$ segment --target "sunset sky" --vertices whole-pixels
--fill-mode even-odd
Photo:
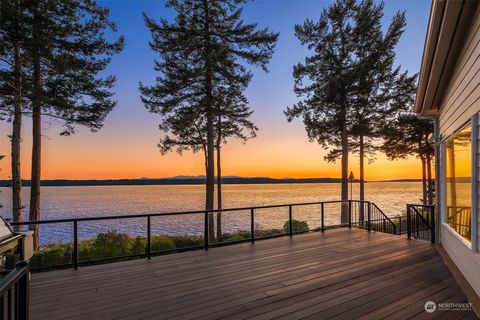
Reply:
[[[68,137],[58,136],[61,129],[58,120],[44,119],[42,170],[42,179],[94,179],[156,177],[169,177],[179,175],[204,175],[203,155],[186,153],[182,156],[172,153],[162,157],[156,146],[162,134],[158,128],[158,115],[149,113],[140,102],[138,87],[139,81],[149,84],[154,80],[153,63],[155,56],[149,47],[150,34],[143,22],[142,12],[156,19],[163,17],[171,19],[174,15],[170,9],[165,9],[163,1],[119,1],[98,1],[103,5],[111,8],[111,19],[116,22],[119,33],[126,36],[126,47],[122,53],[114,57],[106,72],[117,75],[117,83],[115,87],[117,106],[108,117],[102,130],[96,133],[80,128],[76,135]],[[301,119],[288,124],[282,110],[299,100],[293,92],[292,66],[303,60],[308,53],[294,36],[293,27],[307,18],[318,19],[321,9],[329,5],[331,1],[304,1],[259,0],[246,4],[243,18],[248,22],[258,22],[260,27],[267,27],[272,31],[281,32],[276,52],[269,66],[270,74],[254,69],[254,77],[246,94],[254,111],[252,119],[259,128],[258,137],[244,144],[232,140],[223,150],[223,175],[286,177],[340,177],[340,163],[326,163],[323,158],[326,153],[319,145],[308,141]],[[397,63],[413,74],[419,70],[431,1],[386,1],[384,23],[385,27],[394,13],[399,10],[406,10],[407,26],[397,50]],[[366,166],[366,180],[420,178],[420,162],[416,158],[391,162],[379,154],[376,161]],[[10,148],[8,136],[11,130],[10,124],[0,122],[0,153],[8,156],[1,163],[0,179],[7,179],[10,175],[9,160]],[[31,119],[25,117],[24,124],[22,150],[22,174],[24,179],[30,179]],[[352,156],[351,161],[352,169],[358,177],[358,157]]]

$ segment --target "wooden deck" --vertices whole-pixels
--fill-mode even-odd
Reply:
[[[424,311],[424,302],[465,302],[466,299],[437,252],[429,243],[391,235],[344,228],[317,233],[259,241],[253,245],[249,243],[200,251],[180,253],[143,260],[129,261],[82,268],[78,271],[66,270],[33,274],[31,285],[31,319],[89,319],[183,319],[309,319],[410,319],[477,319],[472,311],[439,311],[429,314]]]

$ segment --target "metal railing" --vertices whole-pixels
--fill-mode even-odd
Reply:
[[[465,238],[470,239],[471,237],[471,206],[447,206],[447,221],[448,225]]]
[[[350,201],[350,208],[352,225],[356,227],[370,231],[375,231],[385,233],[393,234],[397,234],[397,227],[393,220],[384,213],[375,203],[366,201]]]
[[[408,233],[407,216],[406,214],[402,214],[404,215],[399,215],[395,217],[392,218],[392,221],[394,221],[397,227],[397,234],[400,235],[406,234]]]
[[[0,279],[0,319],[11,320],[28,320],[29,304],[29,269],[27,261],[22,261],[16,264],[15,269],[10,272],[4,277]]]
[[[435,206],[431,205],[421,205],[407,204],[407,234],[409,239],[413,238],[417,239],[430,241],[435,244]]]
[[[257,240],[287,235],[291,237],[295,234],[313,231],[319,231],[323,232],[329,228],[348,227],[355,227],[367,230],[396,234],[395,225],[374,203],[363,201],[349,200],[347,201],[328,201],[300,203],[247,207],[207,210],[129,215],[74,218],[10,223],[16,226],[37,224],[35,225],[69,223],[73,224],[73,245],[70,263],[51,266],[47,268],[72,267],[78,270],[78,265],[131,258],[146,258],[150,259],[152,255],[176,251],[183,251],[203,248],[207,250],[211,247],[227,244],[249,241],[253,243]],[[146,244],[144,253],[90,260],[79,260],[79,238],[78,234],[79,224],[86,222],[105,220],[136,219],[134,218],[144,218],[147,232]],[[180,248],[152,251],[152,218],[157,217],[203,214],[203,246],[189,246]],[[238,212],[249,212],[250,226],[249,238],[224,242],[214,242],[209,236],[212,227],[209,221],[212,213]],[[288,208],[288,228],[279,234],[263,236],[257,236],[255,227],[256,215],[261,209]],[[294,208],[314,205],[320,205],[318,214],[319,222],[319,227],[307,230],[294,230]],[[341,204],[340,212],[337,212],[342,216],[347,216],[348,220],[334,225],[326,225],[325,218],[326,205]]]

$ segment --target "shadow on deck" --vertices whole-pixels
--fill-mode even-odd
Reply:
[[[31,285],[30,319],[183,319],[291,319],[378,319],[382,318],[401,319],[416,318],[477,319],[472,311],[436,311],[431,314],[424,311],[425,302],[467,302],[465,297],[435,249],[430,243],[391,235],[354,229],[338,229],[325,232],[279,238],[212,249],[208,251],[193,251],[146,259],[81,268],[77,271],[65,270],[33,274]]]

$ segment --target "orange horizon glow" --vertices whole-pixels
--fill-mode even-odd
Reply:
[[[95,134],[82,129],[77,135],[66,137],[57,136],[57,127],[48,126],[43,138],[42,179],[73,179],[78,180],[107,179],[165,178],[183,175],[195,176],[205,175],[203,154],[187,152],[180,156],[173,152],[163,156],[159,152],[156,146],[160,134],[153,125],[146,129],[150,134],[141,133],[143,140],[128,132],[113,135],[109,127]],[[318,144],[308,142],[303,131],[296,128],[269,136],[266,129],[264,134],[244,144],[234,140],[222,148],[222,176],[262,177],[281,178],[339,178],[341,174],[340,162],[328,163],[323,158],[326,153]],[[413,157],[408,159],[389,161],[379,152],[376,160],[370,164],[365,160],[365,180],[417,179],[421,177],[421,161]],[[8,179],[10,175],[10,146],[7,137],[9,126],[3,126],[0,130],[0,154],[8,155],[0,162],[1,168],[0,179]],[[31,146],[28,130],[25,130],[22,146],[22,178],[28,180],[30,176],[30,154]],[[355,178],[359,178],[358,156],[354,155],[350,157],[350,169],[354,172]],[[288,129],[290,125],[286,124],[284,128]]]

